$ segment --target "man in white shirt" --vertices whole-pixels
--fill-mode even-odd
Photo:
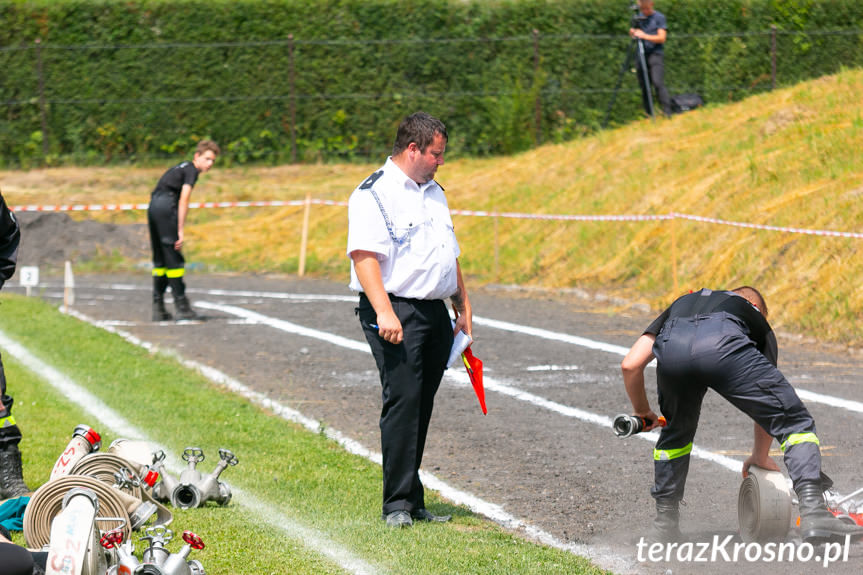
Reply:
[[[433,180],[438,166],[442,165],[448,137],[443,122],[420,111],[404,119],[398,129],[392,153],[382,168],[367,178],[350,196],[347,256],[351,258],[351,289],[361,293],[356,311],[380,373],[383,403],[380,421],[383,462],[383,496],[382,517],[390,527],[407,527],[416,520],[447,521],[449,516],[435,516],[425,508],[424,491],[418,475],[435,396],[445,369],[454,335],[460,330],[472,334],[472,310],[457,259],[460,253],[443,188]],[[450,297],[457,317],[454,329],[444,299]]]

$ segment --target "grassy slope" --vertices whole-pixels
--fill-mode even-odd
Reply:
[[[99,329],[62,314],[37,299],[5,295],[0,298],[0,330],[79,385],[86,388],[152,440],[166,446],[177,460],[186,446],[201,446],[207,458],[198,468],[206,475],[215,467],[220,446],[233,450],[240,463],[226,470],[221,477],[235,491],[253,495],[271,509],[320,532],[383,573],[482,574],[543,573],[600,574],[582,558],[525,541],[462,508],[441,501],[430,493],[429,508],[455,516],[450,524],[419,524],[412,530],[391,531],[379,519],[380,467],[360,457],[349,455],[329,439],[282,420],[207,382],[202,376],[180,367],[173,358],[145,351]],[[236,496],[229,506],[174,511],[175,541],[167,547],[175,553],[180,548],[179,535],[188,528],[201,536],[208,547],[192,553],[212,575],[239,573],[246,575],[341,573],[338,567],[242,506],[243,496]],[[7,352],[2,355],[11,392],[15,398],[15,416],[26,437],[22,443],[25,478],[32,489],[45,482],[77,423],[87,423],[101,433],[105,449],[118,436],[64,398]]]
[[[567,144],[548,146],[514,157],[485,160],[453,159],[438,172],[453,209],[560,214],[665,214],[676,212],[760,224],[860,232],[863,119],[863,71],[846,72],[727,106],[716,105],[665,121],[643,122]],[[827,238],[689,222],[549,222],[455,216],[463,252],[463,268],[473,283],[495,282],[586,288],[662,306],[684,290],[746,283],[760,287],[768,299],[773,325],[797,332],[814,331],[820,338],[854,344],[863,342],[863,325],[856,320],[863,310],[863,261],[857,256],[862,239]],[[302,219],[301,208],[195,211],[188,234],[189,258],[222,269],[296,272]],[[351,190],[376,166],[294,166],[273,168],[216,170],[202,178],[195,200],[300,199],[308,192],[315,198],[346,200]],[[76,201],[101,203],[109,200],[143,202],[162,169],[113,168],[0,174],[0,182],[11,203]],[[344,280],[348,272],[345,256],[346,216],[344,207],[312,208],[307,272]],[[106,216],[126,222],[141,215]]]

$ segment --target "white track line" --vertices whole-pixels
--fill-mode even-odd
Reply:
[[[474,324],[541,338],[608,352],[621,356],[625,356],[629,348],[592,340],[560,332],[556,332],[543,329],[520,325],[514,323],[473,316]],[[814,403],[818,403],[859,413],[863,413],[863,403],[856,401],[808,391],[795,387],[795,391],[801,399]],[[649,364],[655,366],[655,360]]]
[[[283,331],[316,339],[365,353],[371,353],[366,343],[274,318],[240,307],[203,301],[195,302],[196,307],[218,311],[275,328]],[[565,416],[575,418],[611,430],[612,418],[577,408],[561,404],[499,382],[488,376],[484,376],[484,388],[536,405]],[[742,468],[742,461],[705,450],[694,446],[692,455],[715,463],[738,474]],[[470,386],[468,375],[457,370],[447,370],[444,376],[455,380],[461,384]],[[649,432],[632,436],[655,443],[658,438],[658,432]]]
[[[563,333],[473,315],[473,321],[478,325],[575,345],[581,347],[603,351],[624,357],[628,351],[626,347]],[[299,302],[326,301],[356,303],[356,296],[350,296],[327,294],[298,294],[283,292],[213,289],[200,289],[190,288],[188,292],[229,297],[247,297],[288,300]],[[858,413],[863,413],[863,403],[801,389],[794,386],[798,396],[805,401],[831,406]],[[150,286],[116,283],[103,286],[87,286],[94,289],[103,289],[123,291],[150,291]],[[45,283],[45,287],[62,287],[61,284]],[[655,366],[655,361],[649,364]]]
[[[148,438],[145,433],[130,423],[96,396],[34,355],[24,347],[0,331],[0,347],[4,348],[11,356],[53,387],[71,402],[75,404],[90,417],[94,418],[120,436],[130,439],[144,440],[170,454],[168,449],[159,445]],[[272,505],[264,502],[249,493],[233,488],[234,500],[250,510],[257,516],[264,517],[270,525],[280,529],[289,536],[324,556],[346,571],[360,575],[375,575],[379,571],[332,540],[323,536],[320,532],[309,528],[274,510]],[[187,466],[175,462],[170,462],[171,471],[179,475]],[[152,345],[137,340],[138,344],[149,349],[154,349]],[[79,314],[71,314],[91,323],[95,322]]]

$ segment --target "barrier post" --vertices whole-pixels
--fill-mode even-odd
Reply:
[[[68,312],[70,308],[75,302],[75,282],[71,262],[66,259],[64,269],[64,311]]]
[[[494,249],[493,272],[495,281],[498,281],[499,277],[499,235],[498,228],[499,218],[497,212],[493,210],[493,222],[494,244]]]
[[[676,237],[676,222],[677,218],[675,214],[672,213],[670,222],[671,230],[671,257],[673,281],[673,286],[675,297],[679,292],[679,287],[677,267]]]
[[[307,192],[304,204],[304,211],[302,229],[298,274],[301,278],[304,274],[305,266],[309,220],[310,209],[311,203],[311,193]]]

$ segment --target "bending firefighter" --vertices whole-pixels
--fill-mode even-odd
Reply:
[[[644,429],[656,428],[658,416],[651,409],[645,392],[644,369],[655,357],[660,410],[667,420],[667,426],[661,429],[654,451],[655,481],[651,493],[655,500],[654,537],[666,540],[679,540],[679,503],[682,499],[703,397],[710,387],[755,421],[753,454],[742,464],[744,477],[751,465],[779,471],[768,452],[773,438],[777,439],[784,454],[784,461],[798,497],[800,517],[800,536],[806,541],[863,536],[863,527],[842,522],[826,508],[820,449],[814,420],[790,384],[777,368],[778,349],[775,336],[766,319],[767,308],[761,293],[746,285],[732,291],[713,291],[706,289],[680,297],[653,322],[635,343],[621,364],[626,391],[636,415],[644,418],[651,424]]]
[[[6,394],[6,376],[0,359],[0,500],[26,495],[30,491],[23,479],[21,454],[18,447],[23,435],[11,413],[13,398]],[[0,288],[14,273],[17,262],[17,255],[20,238],[19,226],[13,214],[8,208],[1,194],[0,196]]]
[[[178,319],[198,319],[185,294],[184,271],[185,260],[181,252],[184,241],[184,229],[191,194],[199,174],[211,168],[220,152],[219,146],[213,141],[205,140],[198,143],[192,162],[185,161],[171,168],[163,174],[152,193],[148,209],[148,221],[153,257],[153,298],[152,321],[167,321],[173,318],[164,305],[164,294],[170,285]]]

